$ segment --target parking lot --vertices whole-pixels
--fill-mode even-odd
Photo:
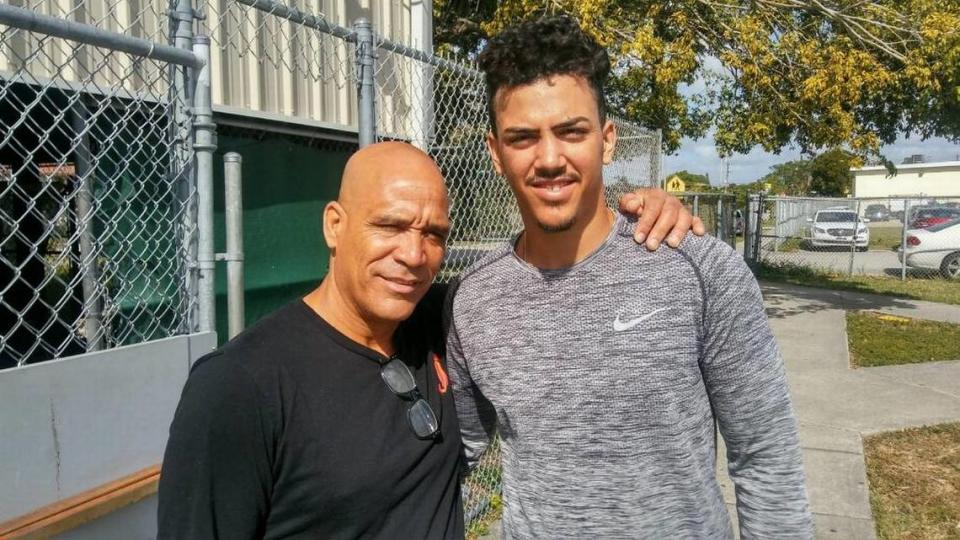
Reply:
[[[756,216],[758,203],[762,207],[760,237],[754,240],[759,247],[758,253],[747,255],[767,264],[797,266],[839,274],[900,277],[936,278],[940,276],[940,267],[951,254],[960,249],[960,235],[953,224],[959,212],[952,207],[940,207],[913,201],[893,201],[884,204],[872,199],[839,199],[771,197],[755,200],[751,215]],[[903,267],[898,255],[904,240],[904,224],[887,209],[909,208],[909,224],[907,230],[907,250],[911,263],[925,268]],[[947,216],[926,216],[933,210],[951,213]],[[828,247],[822,244],[844,244]],[[931,259],[921,264],[922,258]]]

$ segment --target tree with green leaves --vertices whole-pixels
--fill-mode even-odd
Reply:
[[[960,2],[950,0],[607,0],[435,0],[435,42],[439,47],[468,56],[475,54],[490,35],[521,19],[549,13],[568,13],[612,52],[615,66],[609,89],[611,105],[645,127],[662,130],[664,151],[675,152],[684,136],[699,138],[711,131],[721,154],[744,153],[756,146],[775,152],[793,143],[808,154],[823,148],[846,147],[862,158],[876,154],[882,144],[892,143],[902,132],[960,140]],[[692,84],[703,82],[706,89],[690,96]]]
[[[842,197],[848,195],[852,190],[853,175],[850,170],[851,166],[858,165],[858,159],[849,152],[839,148],[835,148],[819,155],[810,162],[810,192],[820,196]]]
[[[797,196],[808,195],[811,188],[810,160],[796,160],[770,166],[771,171],[757,181],[762,186],[770,185],[770,193]]]

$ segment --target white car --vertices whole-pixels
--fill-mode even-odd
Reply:
[[[812,219],[808,217],[808,222],[811,222],[809,236],[811,245],[816,248],[821,247],[843,246],[850,247],[851,243],[855,244],[856,248],[861,251],[866,251],[870,241],[870,232],[865,219],[859,218],[856,212],[845,208],[832,208],[818,211]]]
[[[906,265],[912,268],[930,269],[937,270],[947,279],[960,280],[960,218],[923,229],[907,229],[905,247],[898,252],[901,263],[906,256]]]

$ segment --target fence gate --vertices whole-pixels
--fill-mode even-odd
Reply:
[[[49,0],[29,10],[0,4],[0,73],[0,332],[0,367],[9,367],[188,333],[194,294],[191,284],[192,245],[196,232],[196,191],[191,174],[194,155],[190,116],[189,70],[199,65],[188,44],[180,49],[165,44],[171,31],[164,5],[149,2],[133,17],[121,17],[98,0],[69,4]]]
[[[191,361],[215,345],[213,333],[196,333],[212,315],[197,298],[211,276],[212,253],[205,252],[201,240],[209,239],[209,187],[212,129],[209,119],[209,87],[204,85],[204,38],[192,36],[195,15],[188,2],[131,2],[120,7],[103,0],[35,0],[26,6],[0,3],[0,408],[12,413],[0,416],[0,460],[13,467],[0,468],[0,536],[26,534],[47,537],[77,525],[77,512],[56,512],[50,503],[69,501],[88,509],[88,521],[116,507],[116,499],[101,507],[89,505],[85,493],[159,464],[168,425]],[[156,526],[148,504],[138,506],[137,522],[89,534],[102,538],[130,538]],[[157,476],[145,477],[136,497],[148,497]],[[68,362],[38,362],[68,357]]]

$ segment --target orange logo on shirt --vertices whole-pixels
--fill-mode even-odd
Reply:
[[[433,364],[438,380],[438,389],[441,394],[446,394],[449,384],[448,376],[442,365],[440,354],[433,353]]]

